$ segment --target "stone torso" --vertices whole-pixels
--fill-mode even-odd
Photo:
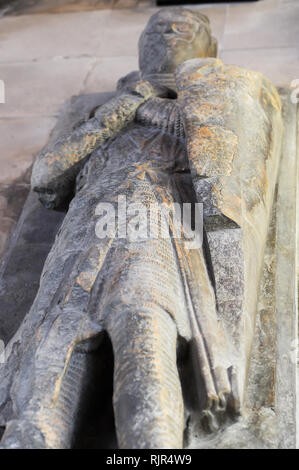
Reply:
[[[152,166],[169,175],[176,173],[189,173],[189,169],[183,127],[179,109],[176,100],[154,98],[143,105],[139,108],[134,122],[128,126],[114,139],[105,146],[94,152],[78,176],[76,191],[80,190],[85,184],[94,185],[105,187],[109,179],[109,186],[114,183],[111,174],[125,174],[130,167],[142,165]]]

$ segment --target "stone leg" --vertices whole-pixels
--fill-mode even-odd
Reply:
[[[174,321],[166,311],[157,306],[144,308],[135,306],[131,308],[122,304],[117,312],[110,312],[107,329],[113,344],[115,369],[114,374],[114,406],[118,443],[120,448],[146,448],[150,449],[165,448],[182,448],[183,442],[183,400],[176,360],[177,338],[177,329]]]
[[[77,420],[78,406],[81,396],[83,384],[84,371],[88,355],[84,352],[73,351],[72,355],[61,380],[57,382],[57,398],[52,402],[52,407],[47,403],[41,404],[42,399],[38,395],[38,390],[42,385],[38,379],[35,386],[36,388],[33,394],[32,401],[19,418],[8,422],[5,433],[1,442],[1,448],[13,448],[22,449],[71,448],[74,428]],[[48,367],[53,369],[53,364],[49,356]]]
[[[25,348],[21,362],[10,391],[10,395],[15,409],[14,415],[15,419],[8,422],[1,444],[3,448],[71,448],[77,423],[80,418],[80,405],[84,391],[85,384],[88,379],[89,351],[97,347],[101,338],[100,331],[88,329],[84,326],[88,323],[84,311],[74,309],[74,300],[78,297],[84,298],[84,290],[76,284],[71,290],[70,297],[63,307],[57,305],[50,311]]]

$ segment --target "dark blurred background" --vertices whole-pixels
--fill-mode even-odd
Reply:
[[[114,8],[131,8],[143,6],[146,7],[153,6],[189,5],[194,4],[194,5],[218,3],[224,3],[228,0],[218,0],[217,2],[214,0],[190,0],[186,2],[179,0],[0,0],[0,16],[12,14],[25,14],[51,12],[65,12],[83,10]],[[231,3],[236,2],[241,3],[240,0],[231,0]],[[259,0],[247,0],[247,2],[257,1]]]

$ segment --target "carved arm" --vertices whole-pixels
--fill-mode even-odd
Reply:
[[[112,138],[124,127],[134,119],[136,110],[140,105],[159,92],[161,93],[161,89],[154,88],[148,81],[139,81],[130,89],[126,89],[99,108],[95,114],[95,116],[87,121],[50,147],[41,152],[35,162],[32,173],[31,182],[32,189],[39,194],[40,201],[48,208],[54,208],[58,206],[63,198],[68,193],[76,175],[81,167],[83,160],[94,150],[104,144],[107,140]]]

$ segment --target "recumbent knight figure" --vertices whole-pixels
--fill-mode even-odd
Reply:
[[[271,83],[260,74],[235,66],[225,66],[217,57],[217,42],[211,35],[208,18],[196,11],[177,9],[163,9],[151,17],[139,41],[139,72],[133,72],[119,81],[115,96],[94,111],[94,116],[41,153],[34,164],[31,186],[46,207],[53,210],[68,198],[75,183],[75,194],[44,267],[37,296],[21,327],[7,348],[10,353],[6,364],[0,368],[0,407],[6,428],[1,444],[2,448],[72,448],[86,361],[92,348],[97,348],[105,331],[111,340],[114,358],[114,380],[113,401],[118,444],[119,448],[182,448],[184,432],[192,420],[203,420],[210,432],[242,413],[248,361],[252,339],[259,278],[278,165],[277,144],[281,136],[281,111],[279,97]],[[203,203],[204,236],[202,246],[189,248],[185,237],[175,237],[173,224],[168,224],[169,237],[148,237],[136,239],[110,232],[110,237],[100,238],[96,232],[100,203],[116,204],[125,195],[127,205]],[[192,406],[185,400],[183,379],[179,372],[178,361],[187,344],[192,362],[189,369],[195,380],[195,399]],[[131,224],[133,216],[127,214],[123,228]],[[163,224],[157,219],[155,228],[160,229]]]

